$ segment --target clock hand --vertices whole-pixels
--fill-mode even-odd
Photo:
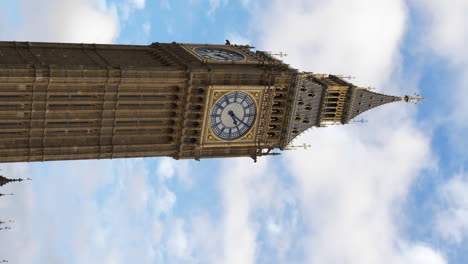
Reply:
[[[232,110],[230,111],[228,111],[228,113],[231,117],[233,120],[234,125],[238,126],[237,125],[237,120],[235,119],[236,117]]]
[[[244,122],[236,116],[234,114],[233,118],[237,119],[239,121],[247,127],[251,127],[249,125]]]
[[[223,54],[219,53],[214,55],[216,55],[216,56],[221,58],[225,60],[229,58],[227,57]]]

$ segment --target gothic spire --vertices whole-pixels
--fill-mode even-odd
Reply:
[[[0,220],[0,225],[4,224],[5,223],[15,223],[15,221],[9,220],[5,222],[1,221]]]
[[[370,109],[389,103],[393,102],[402,101],[403,97],[392,96],[378,93],[369,90],[364,88],[357,88],[357,87],[351,90],[351,97],[350,102],[344,123],[347,123],[357,116]]]
[[[394,102],[403,101],[411,103],[417,103],[422,100],[426,100],[428,98],[421,98],[418,94],[413,97],[408,95],[403,97],[393,96],[377,93],[364,88],[359,88],[357,87],[351,90],[351,97],[344,124],[345,123],[348,123],[356,117],[366,111],[371,109],[385,104]]]
[[[338,76],[331,75],[313,74],[304,73],[297,78],[295,91],[288,132],[283,149],[297,136],[311,127],[315,127],[353,123],[355,117],[371,109],[389,103],[401,101],[416,103],[427,98],[422,98],[418,95],[401,97],[382,94],[374,92],[369,89],[358,87],[344,80]]]

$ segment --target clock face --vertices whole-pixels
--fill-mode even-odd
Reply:
[[[198,48],[194,50],[197,54],[205,58],[218,61],[241,61],[245,59],[246,58],[242,55],[236,52],[229,50],[217,48]]]
[[[231,92],[226,94],[216,101],[212,109],[210,118],[212,131],[221,139],[230,140],[236,139],[246,134],[250,130],[254,123],[256,115],[256,107],[253,99],[247,94],[243,92]]]

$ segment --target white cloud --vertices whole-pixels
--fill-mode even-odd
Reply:
[[[283,51],[289,54],[285,61],[302,70],[336,74],[353,75],[357,77],[357,82],[380,87],[387,79],[398,61],[399,55],[399,45],[405,30],[407,11],[403,1],[374,1],[370,0],[346,1],[339,0],[325,1],[307,1],[303,0],[281,1],[271,1],[268,6],[261,12],[254,24],[258,25],[260,47],[276,51]]]
[[[164,185],[163,185],[159,188],[158,189],[158,193],[156,199],[152,202],[156,203],[156,213],[162,215],[166,215],[170,213],[176,202],[176,195],[171,191]]]
[[[450,0],[446,1],[428,0],[412,0],[411,2],[416,6],[422,15],[422,26],[420,26],[425,33],[420,42],[421,45],[429,56],[437,55],[449,62],[449,68],[452,75],[445,77],[449,80],[443,82],[448,84],[445,88],[446,92],[443,99],[449,108],[449,114],[443,114],[442,118],[444,121],[442,125],[450,128],[451,138],[451,143],[462,156],[463,161],[468,160],[468,145],[464,139],[465,130],[468,128],[468,104],[464,101],[468,96],[468,53],[466,48],[468,45],[468,18],[466,15],[468,12],[468,1],[462,0]]]
[[[144,35],[144,36],[149,37],[151,30],[151,24],[149,22],[145,22],[142,26],[143,31]]]
[[[305,256],[304,263],[446,263],[444,256],[436,250],[419,242],[413,242],[400,232],[401,210],[412,184],[422,170],[434,166],[431,155],[429,136],[415,122],[414,107],[400,103],[374,110],[368,114],[370,124],[363,126],[332,127],[312,130],[297,139],[312,144],[312,150],[287,153],[284,159],[284,164],[297,184],[295,195],[307,232],[293,238],[301,241],[300,246]],[[352,1],[278,1],[271,1],[253,22],[261,49],[286,51],[290,55],[286,60],[294,66],[307,71],[316,70],[327,73],[353,75],[357,77],[356,84],[390,88],[406,81],[394,78],[400,63],[400,44],[406,29],[407,9],[403,1],[374,1],[368,0]],[[271,189],[270,182],[261,176],[266,171],[263,164],[252,166],[247,162],[225,161],[225,168],[231,168],[232,172],[223,179],[223,186],[225,213],[225,261],[253,263],[260,254],[261,243],[258,239],[260,228],[264,223],[255,218],[259,208],[270,208],[267,212],[273,220],[265,222],[271,234],[284,231],[275,224],[284,218],[261,201],[274,200],[278,193],[267,192],[262,196],[262,191]],[[254,184],[256,179],[263,179],[258,184]],[[279,248],[281,244],[274,244],[274,249]],[[287,193],[282,187],[275,189]],[[394,83],[389,84],[390,77]],[[284,235],[290,234],[289,229]]]
[[[137,9],[141,9],[145,8],[145,1],[147,0],[130,0],[130,1]]]
[[[177,166],[174,160],[170,158],[163,158],[159,160],[159,165],[157,168],[156,174],[160,179],[160,181],[163,181],[171,178],[174,176],[175,172]]]
[[[161,5],[161,8],[169,10],[171,9],[170,0],[161,0],[160,7]]]
[[[262,161],[254,166],[251,160],[233,160],[225,163],[223,170],[230,172],[223,178],[220,186],[223,194],[223,202],[225,210],[224,215],[224,251],[224,259],[222,262],[227,264],[234,263],[244,263],[246,264],[255,263],[256,245],[256,237],[259,230],[253,226],[249,215],[253,213],[252,209],[253,197],[249,195],[252,190],[249,188],[253,177],[259,176],[263,174],[266,168],[266,162]]]
[[[222,229],[222,263],[244,263],[272,262],[284,263],[289,261],[287,257],[296,239],[295,235],[298,227],[296,216],[288,211],[289,207],[295,208],[296,204],[294,192],[285,186],[275,173],[276,165],[268,159],[260,159],[256,164],[250,159],[224,160],[221,171],[225,172],[220,180],[220,187],[223,196],[222,201],[223,208]],[[264,231],[267,239],[260,242],[259,237]],[[265,248],[274,248],[274,252],[265,252]]]
[[[228,0],[208,0],[209,2],[209,8],[207,12],[208,17],[209,16],[212,16],[215,12],[216,10],[222,6],[227,4],[228,2]]]
[[[319,129],[306,134],[300,140],[310,143],[313,147],[311,151],[288,153],[286,161],[298,183],[302,208],[311,231],[306,238],[306,252],[311,263],[328,263],[332,262],[349,263],[398,263],[400,259],[413,258],[407,249],[394,246],[403,243],[409,243],[399,232],[399,222],[401,207],[409,190],[419,171],[431,164],[429,139],[410,122],[400,123],[389,116],[399,116],[397,111],[382,111],[371,116],[374,123],[364,127],[342,127]],[[385,118],[385,123],[377,121]]]
[[[171,228],[168,238],[167,243],[168,247],[168,251],[171,255],[177,259],[183,260],[187,260],[190,256],[188,245],[188,240],[187,235],[184,229],[184,221],[180,219],[177,219],[169,225],[167,226]]]
[[[129,19],[129,18],[135,11],[140,9],[144,9],[146,4],[146,0],[123,0],[119,5],[119,9],[121,13],[121,17],[124,21]]]
[[[85,0],[81,1],[65,0],[50,0],[42,1],[20,0],[17,4],[19,8],[20,22],[19,26],[16,21],[8,21],[8,27],[16,29],[13,31],[9,31],[3,34],[1,38],[12,40],[62,42],[73,42],[108,43],[114,41],[119,33],[119,22],[115,6],[111,5],[108,6],[105,1],[95,0]]]
[[[445,239],[455,243],[459,244],[468,238],[468,174],[458,174],[443,185],[439,187],[439,195],[443,202],[443,206],[437,214],[436,225],[438,233]]]
[[[400,260],[402,264],[445,264],[448,262],[444,258],[441,252],[434,251],[433,249],[425,245],[421,244],[416,244],[418,245],[406,246],[404,249],[404,254]]]
[[[191,161],[185,160],[175,160],[171,158],[166,157],[160,159],[159,164],[156,171],[156,175],[158,176],[160,181],[170,180],[173,176],[177,176],[177,180],[181,182],[186,188],[190,188],[192,185],[194,180],[193,175],[189,174],[191,169],[190,164]]]
[[[230,40],[231,44],[250,45],[252,45],[252,41],[247,37],[244,36],[238,33],[228,33],[226,37],[227,37],[228,40]]]
[[[468,43],[468,29],[466,25],[468,21],[466,14],[468,10],[468,1],[462,0],[450,0],[442,2],[435,0],[411,0],[426,17],[425,18],[427,34],[423,42],[426,48],[430,48],[438,54],[446,57],[456,64],[467,64],[468,60],[468,52],[466,52],[466,47]]]

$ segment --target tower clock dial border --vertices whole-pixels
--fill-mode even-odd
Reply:
[[[210,124],[212,132],[220,139],[229,140],[234,140],[241,137],[250,131],[256,118],[257,108],[252,97],[247,93],[239,91],[235,91],[225,94],[217,99],[211,110],[210,117]]]
[[[202,147],[242,146],[251,146],[256,145],[256,138],[261,120],[260,112],[264,93],[269,87],[264,86],[210,86],[208,89],[208,96],[204,116],[204,123],[201,138],[201,143]],[[248,104],[249,111],[249,115],[240,112],[240,110],[229,114],[228,104],[224,103],[224,106],[227,111],[224,116],[226,122],[226,126],[235,125],[233,120],[237,121],[236,123],[240,124],[239,119],[246,123],[249,127],[234,137],[224,137],[216,133],[216,129],[211,128],[213,124],[217,124],[221,120],[213,120],[213,113],[222,115],[216,105],[218,103],[225,100],[230,97],[234,97],[236,94],[239,96],[247,95],[251,100],[252,105]],[[255,111],[254,116],[249,116],[251,111]],[[233,113],[236,117],[231,117]],[[231,130],[231,134],[236,131]],[[232,98],[230,101],[234,102]],[[232,104],[234,108],[236,106]]]
[[[182,47],[194,56],[199,60],[206,63],[217,64],[259,64],[260,62],[256,59],[243,50],[236,46],[208,44],[204,45],[198,44],[180,44]]]
[[[234,62],[242,61],[246,59],[246,57],[238,52],[227,49],[216,48],[210,47],[201,47],[194,49],[195,53],[200,56],[207,59],[219,61]]]

